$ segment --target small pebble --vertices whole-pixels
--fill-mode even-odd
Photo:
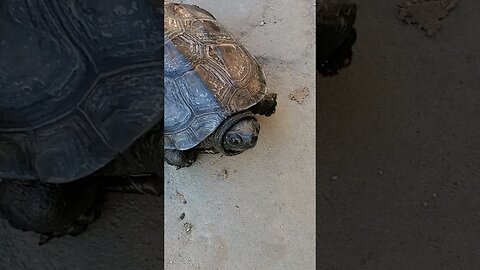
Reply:
[[[228,170],[227,169],[223,169],[221,172],[221,174],[224,180],[228,178],[229,174],[228,175]]]
[[[184,224],[184,226],[186,233],[189,233],[187,234],[191,233],[191,231],[193,227],[193,225],[187,222],[187,223]]]

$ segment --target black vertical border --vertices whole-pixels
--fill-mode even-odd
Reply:
[[[162,174],[160,180],[162,181],[161,186],[162,187],[161,194],[161,203],[160,207],[161,217],[161,224],[159,224],[159,232],[161,235],[162,254],[160,256],[160,265],[158,265],[158,269],[165,269],[165,175],[164,164],[163,162],[159,165],[158,172]],[[150,2],[160,20],[164,21],[164,0],[145,0]],[[162,78],[163,82],[164,74],[164,39],[165,35],[163,35],[158,51],[159,56],[159,60],[161,64],[159,72],[162,74]],[[163,123],[162,125],[161,155],[164,156],[164,152],[163,137],[164,129]],[[165,33],[164,29],[166,29],[163,22],[159,28],[162,33]],[[164,94],[164,82],[159,88],[163,96]],[[162,111],[161,119],[162,123],[164,118],[164,109]],[[163,98],[162,99],[162,109],[164,107]]]

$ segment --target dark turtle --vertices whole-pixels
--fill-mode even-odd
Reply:
[[[356,18],[356,5],[348,0],[316,0],[317,7],[316,14],[316,61],[317,71],[324,76],[329,76],[337,74],[339,70],[350,65],[352,58],[352,47],[356,40],[356,31],[353,26]]]
[[[196,6],[183,4],[165,4],[165,141],[165,158],[168,164],[180,167],[189,166],[193,163],[198,152],[218,152],[228,155],[236,155],[256,145],[260,126],[255,118],[255,114],[270,116],[275,112],[276,102],[276,93],[267,93],[264,75],[255,58],[208,12]]]
[[[145,192],[159,194],[164,186],[155,174],[163,177],[163,64],[161,60],[163,41],[163,3],[159,1],[136,1],[126,0],[92,1],[57,0],[33,2],[14,0],[0,1],[0,204],[0,214],[16,228],[36,231],[47,237],[79,233],[98,216],[97,202],[105,185],[116,190]]]

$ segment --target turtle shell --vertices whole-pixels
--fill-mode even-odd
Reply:
[[[197,6],[182,4],[166,4],[164,21],[165,33],[164,55],[165,109],[164,119],[165,135],[164,145],[166,149],[173,149],[186,150],[194,147],[215,131],[222,122],[231,115],[248,109],[260,101],[266,95],[265,80],[264,75],[257,61],[232,35],[226,28],[219,24],[211,14]]]
[[[148,1],[117,0],[113,1],[48,1],[48,5],[27,1],[5,0],[0,5],[0,178],[11,179],[35,179],[56,183],[72,181],[88,175],[103,167],[119,153],[125,150],[140,136],[163,119],[163,64],[159,56],[163,49],[163,10]]]

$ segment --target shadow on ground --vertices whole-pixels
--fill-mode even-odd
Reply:
[[[102,212],[102,216],[94,223],[89,226],[84,234],[74,237],[70,236],[54,239],[42,246],[38,246],[39,234],[18,231],[11,228],[6,221],[0,221],[0,270],[20,270],[24,269],[43,270],[59,269],[78,270],[89,269],[93,270],[116,269],[160,269],[163,264],[162,255],[163,251],[163,197],[157,197],[141,195],[109,194]]]
[[[323,270],[446,269],[477,269],[480,264],[479,248],[480,172],[480,79],[480,63],[478,27],[479,1],[463,0],[445,21],[445,26],[436,37],[430,38],[413,26],[406,25],[396,18],[395,2],[389,1],[369,1],[359,5],[357,20],[358,39],[355,47],[353,65],[336,78],[319,78],[317,82],[317,214],[319,245],[317,266]]]

